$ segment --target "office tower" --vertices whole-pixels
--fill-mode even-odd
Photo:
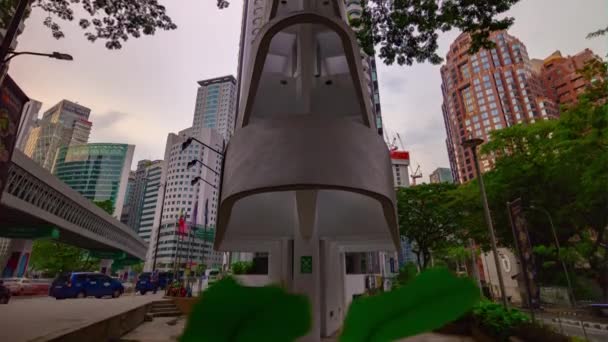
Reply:
[[[25,104],[20,121],[18,135],[15,147],[23,152],[25,150],[27,141],[29,136],[33,129],[37,126],[38,116],[40,110],[42,106],[41,102],[34,100],[30,100]]]
[[[73,189],[92,201],[97,202],[110,200],[114,207],[113,216],[120,219],[127,190],[127,186],[135,145],[107,143],[92,143],[59,148],[53,174]]]
[[[154,223],[156,209],[160,202],[159,196],[162,196],[162,192],[161,177],[164,164],[163,160],[142,160],[138,162],[136,171],[131,171],[130,182],[130,192],[123,208],[123,214],[126,209],[129,213],[123,222],[137,232],[140,237],[146,241],[149,241]]]
[[[120,218],[121,223],[123,223],[128,226],[136,232],[136,227],[129,225],[130,220],[133,215],[132,203],[135,197],[134,191],[135,187],[135,171],[130,171],[127,184],[127,188],[123,207]]]
[[[468,34],[462,34],[451,44],[445,63],[441,68],[443,101],[442,109],[447,135],[446,143],[453,177],[456,182],[466,182],[476,177],[471,152],[461,145],[462,141],[474,137],[488,141],[491,131],[520,123],[530,123],[556,116],[555,104],[546,97],[539,78],[532,71],[532,65],[529,59],[525,45],[516,38],[503,31],[497,31],[490,34],[490,39],[496,43],[496,47],[489,50],[482,50],[472,55],[468,53],[470,38]],[[481,157],[480,166],[483,172],[491,169],[493,160]]]
[[[88,120],[91,109],[67,100],[63,100],[44,113],[42,119],[38,120],[37,125],[31,131],[27,141],[24,153],[50,172],[52,169],[59,149],[63,147],[73,146],[87,143],[91,131],[92,123]]]
[[[452,172],[449,168],[437,168],[429,175],[429,179],[430,183],[453,183]]]
[[[182,152],[182,143],[192,136],[219,151],[223,149],[224,139],[214,128],[204,128],[200,129],[188,128],[176,134],[171,132],[167,138],[164,161],[165,167],[162,172],[160,184],[165,186],[163,210],[160,214],[161,205],[157,205],[156,211],[160,221],[160,237],[157,236],[159,225],[155,223],[151,238],[150,249],[146,266],[152,268],[154,258],[156,253],[156,269],[165,270],[172,270],[176,262],[180,262],[182,270],[190,259],[195,264],[205,263],[208,268],[221,268],[224,254],[212,251],[213,242],[200,239],[193,236],[193,230],[205,230],[210,232],[215,229],[219,194],[220,174],[222,165],[220,156],[206,147],[194,141]],[[184,220],[190,236],[181,238],[178,234],[178,224],[181,216]],[[159,238],[158,249],[156,249],[156,241]],[[194,160],[201,160],[189,165]]]
[[[192,129],[199,132],[206,128],[215,129],[227,142],[234,132],[235,117],[236,111],[236,79],[231,75],[199,81],[199,88],[198,88]]]
[[[591,61],[596,60],[602,60],[589,49],[586,49],[572,56],[563,57],[559,49],[543,60],[532,60],[534,66],[536,66],[535,71],[540,77],[548,97],[552,99],[558,106],[576,103],[579,94],[583,92],[590,82],[584,79],[582,75],[577,72],[584,68],[585,64]]]

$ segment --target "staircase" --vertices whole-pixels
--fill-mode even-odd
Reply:
[[[153,302],[148,313],[149,317],[153,318],[156,317],[177,317],[182,315],[182,313],[175,305],[172,301],[168,300]]]

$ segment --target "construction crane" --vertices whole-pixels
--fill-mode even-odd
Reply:
[[[412,180],[412,186],[415,186],[417,182],[416,180],[419,178],[422,178],[422,174],[420,169],[420,165],[418,164],[416,169],[413,173],[412,170],[411,163],[409,167],[411,175],[410,176]]]

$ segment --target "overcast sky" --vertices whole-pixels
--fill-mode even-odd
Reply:
[[[29,96],[42,102],[44,111],[65,97],[93,109],[90,119],[93,123],[91,142],[108,142],[136,144],[134,165],[138,159],[162,159],[167,134],[189,127],[192,122],[198,80],[236,73],[241,14],[241,1],[233,0],[229,9],[218,11],[215,0],[161,0],[178,27],[176,31],[160,32],[153,36],[129,40],[120,51],[107,51],[101,42],[89,43],[75,23],[63,23],[66,38],[56,41],[42,24],[44,13],[34,12],[27,22],[25,31],[19,39],[18,50],[43,52],[58,51],[74,55],[74,62],[59,61],[38,57],[20,56],[11,63],[10,73]],[[441,112],[440,67],[427,64],[411,66],[385,66],[379,63],[380,96],[385,126],[389,132],[399,132],[414,164],[420,164],[424,181],[428,181],[428,174],[438,167],[449,166],[445,144],[445,131]],[[608,55],[606,38],[585,39],[586,34],[608,24],[608,2],[604,0],[522,0],[508,14],[515,17],[515,23],[509,32],[525,44],[531,58],[543,58],[558,49],[564,54],[574,54],[585,48],[590,48],[600,56]],[[442,35],[439,44],[440,55],[444,56],[450,44],[460,32],[453,31]]]

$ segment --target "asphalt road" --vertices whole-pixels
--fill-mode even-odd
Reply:
[[[42,340],[61,332],[66,332],[78,327],[85,326],[97,321],[107,318],[119,313],[135,308],[152,301],[161,299],[163,294],[159,291],[156,295],[148,294],[144,296],[138,295],[124,295],[117,299],[107,298],[98,299],[94,298],[57,300],[51,297],[43,297],[12,299],[7,305],[0,305],[0,340],[14,342]]]
[[[549,318],[542,318],[544,323],[554,326],[559,333],[561,330],[561,333],[570,336],[586,337],[585,336],[581,327],[575,325],[563,323],[561,325],[561,329],[559,323],[553,321]],[[608,330],[601,330],[593,328],[586,327],[585,330],[587,334],[587,338],[592,342],[603,342],[608,341]]]

